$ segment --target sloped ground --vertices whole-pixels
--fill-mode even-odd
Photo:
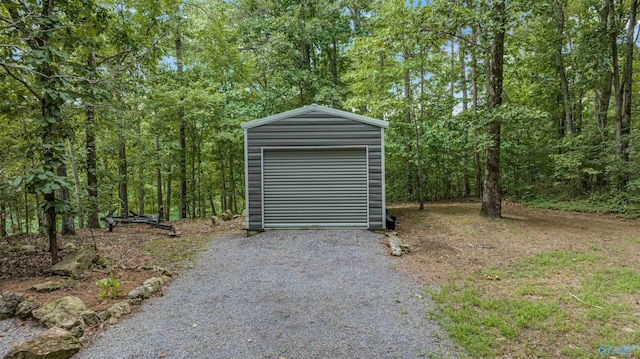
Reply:
[[[70,295],[78,297],[84,301],[88,307],[97,312],[103,310],[124,299],[129,290],[141,285],[144,280],[160,275],[152,269],[159,266],[180,275],[191,265],[191,260],[206,247],[213,238],[224,233],[243,233],[244,216],[224,223],[214,228],[208,219],[175,221],[172,223],[182,235],[178,237],[170,237],[167,231],[154,229],[144,225],[115,226],[114,232],[79,230],[77,235],[58,238],[61,258],[73,251],[64,247],[68,245],[77,247],[97,245],[98,253],[109,261],[107,268],[92,268],[77,278],[70,279],[47,275],[46,271],[51,265],[50,255],[47,250],[47,239],[41,236],[30,235],[14,236],[0,240],[0,292],[22,292],[29,298],[45,303],[58,297]],[[17,323],[13,320],[2,320],[0,324],[0,358],[12,346],[38,335],[43,330],[29,322]],[[101,300],[98,295],[99,289],[95,282],[107,276],[112,273],[123,289],[123,294],[117,299],[106,298]],[[45,282],[51,280],[60,281],[63,286],[58,290],[46,293],[38,293],[30,288],[35,284]],[[27,254],[21,248],[26,245],[35,247],[35,253]],[[89,328],[88,333],[90,337],[95,328]],[[163,295],[163,289],[157,295]]]

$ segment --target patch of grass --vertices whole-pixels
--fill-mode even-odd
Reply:
[[[629,237],[624,239],[626,242],[640,244],[640,238],[636,237]]]
[[[452,339],[464,347],[471,357],[495,357],[507,354],[519,357],[555,357],[554,352],[549,352],[549,347],[567,357],[576,358],[591,358],[597,354],[599,346],[604,343],[619,346],[640,341],[640,321],[632,312],[633,308],[621,301],[620,296],[634,296],[640,293],[640,273],[628,268],[610,267],[611,263],[599,252],[600,248],[594,247],[585,252],[554,251],[539,253],[514,263],[491,267],[482,271],[480,279],[468,276],[463,279],[452,278],[439,290],[430,293],[438,308],[430,314],[439,320]],[[570,341],[557,348],[557,340],[561,336]],[[482,280],[487,276],[501,276],[501,281]],[[554,286],[548,285],[550,271],[554,277]],[[576,279],[571,283],[568,278]]]

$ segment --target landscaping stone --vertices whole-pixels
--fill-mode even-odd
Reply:
[[[60,282],[56,281],[46,281],[48,282],[38,283],[31,288],[38,292],[49,292],[57,290],[63,287],[64,284]]]
[[[2,298],[0,301],[0,320],[7,319],[15,316],[16,311],[18,306],[24,299],[24,295],[21,293],[6,292],[2,294]]]
[[[20,319],[25,319],[32,315],[32,311],[36,309],[40,306],[40,303],[34,300],[31,300],[27,299],[18,304],[16,311],[15,316]]]
[[[11,349],[4,359],[66,359],[71,357],[81,350],[82,344],[79,339],[70,332],[61,328],[55,327],[48,330],[38,337],[18,345]]]
[[[145,280],[142,285],[148,289],[150,293],[154,293],[158,291],[162,286],[164,284],[164,280],[160,277],[156,277]]]
[[[71,277],[75,277],[79,275],[89,268],[96,256],[96,251],[92,248],[84,248],[67,256],[61,261],[54,265],[51,269],[52,274]]]
[[[68,330],[78,337],[82,335],[87,324],[92,325],[96,324],[100,321],[95,313],[88,309],[83,301],[77,297],[65,296],[54,300],[36,309],[32,313],[33,317],[49,328],[56,327],[60,327]]]
[[[135,298],[145,299],[149,298],[151,294],[148,288],[144,286],[141,286],[134,289],[128,293],[128,297],[131,299],[137,299]]]
[[[108,316],[111,317],[119,318],[124,315],[126,315],[131,313],[131,308],[129,303],[125,302],[115,304],[106,310]]]

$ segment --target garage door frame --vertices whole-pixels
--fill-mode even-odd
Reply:
[[[306,225],[292,226],[275,226],[265,227],[264,182],[264,155],[265,151],[276,150],[307,150],[311,151],[316,150],[341,150],[365,149],[366,177],[366,225],[362,226],[350,226],[342,225],[330,226],[329,228],[334,228],[338,227],[345,228],[369,228],[370,224],[370,201],[369,178],[370,174],[369,153],[369,145],[353,145],[351,146],[265,146],[261,147],[260,167],[261,169],[261,200],[262,222],[261,224],[263,229],[270,228],[286,229],[287,228],[328,228],[323,226]]]

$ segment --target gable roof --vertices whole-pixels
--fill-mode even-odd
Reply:
[[[248,129],[260,126],[288,118],[312,112],[318,112],[326,114],[349,119],[355,121],[379,127],[386,128],[390,125],[388,122],[345,111],[335,109],[315,104],[307,106],[266,117],[241,124],[242,129]]]

